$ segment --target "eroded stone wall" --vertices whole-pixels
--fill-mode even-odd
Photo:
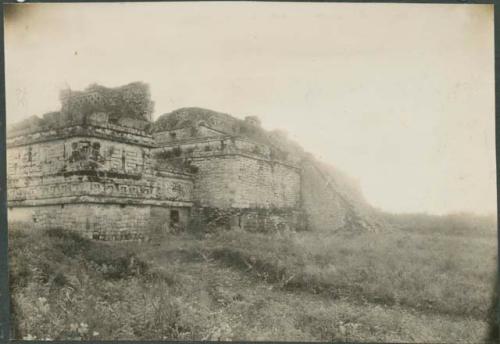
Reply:
[[[186,174],[158,171],[153,170],[150,150],[140,146],[95,138],[76,137],[8,148],[8,191],[9,201],[20,201],[48,199],[62,197],[83,196],[87,195],[111,197],[126,197],[149,200],[165,200],[190,202],[192,198],[192,177]]]
[[[120,172],[134,174],[142,173],[151,174],[152,161],[150,155],[150,149],[132,144],[124,143],[92,137],[70,137],[72,138],[59,139],[43,142],[9,147],[7,154],[7,165],[9,177],[13,178],[46,175],[89,169],[99,171]]]
[[[282,156],[283,160],[273,155],[273,151],[269,146],[241,138],[225,136],[219,138],[197,139],[179,144],[164,145],[153,150],[153,154],[159,162],[186,161],[197,168],[194,185],[193,198],[199,205],[206,207],[229,208],[295,208],[300,207],[300,169],[291,161]]]
[[[107,122],[107,114],[97,113],[68,123],[64,122],[57,125],[49,125],[46,120],[37,119],[41,122],[34,121],[33,119],[27,121],[29,125],[25,124],[8,130],[7,137],[8,145],[11,147],[19,145],[36,143],[72,137],[88,137],[107,138],[117,142],[131,143],[148,147],[153,145],[153,139],[150,135],[146,133],[145,128],[139,128],[133,127],[134,120],[126,119],[119,120],[116,124]],[[131,127],[124,126],[129,124]]]
[[[191,163],[199,168],[194,185],[194,200],[199,202],[203,206],[209,206],[223,208],[268,208],[272,207],[279,208],[292,208],[299,207],[300,195],[300,175],[298,169],[271,161],[261,160],[239,155],[223,155],[203,158],[194,158]]]
[[[164,142],[159,144],[159,147],[153,149],[153,154],[158,156],[162,159],[168,159],[178,157],[186,159],[194,157],[210,157],[215,155],[238,154],[249,156],[259,159],[270,160],[290,165],[298,165],[300,161],[299,157],[274,150],[267,145],[242,138],[233,136],[222,136],[218,137],[196,138],[188,141],[180,142]]]
[[[233,230],[238,229],[253,232],[262,232],[266,233],[287,230],[302,230],[306,228],[304,213],[300,209],[294,208],[225,208],[203,207],[194,207],[191,213],[191,225],[194,230],[209,232],[215,230]]]
[[[7,153],[9,222],[20,222],[36,228],[50,228],[59,227],[77,231],[88,237],[104,240],[136,240],[170,231],[185,228],[188,222],[189,210],[192,204],[193,178],[190,173],[167,167],[158,169],[151,154],[152,139],[137,129],[112,130],[108,124],[105,128],[87,127],[69,128],[39,133],[34,130],[23,136],[14,136],[9,139]],[[170,215],[175,211],[175,222]]]
[[[158,132],[153,134],[153,137],[156,143],[160,145],[173,142],[185,140],[191,140],[197,138],[209,138],[221,136],[227,136],[221,132],[207,127],[202,125],[195,125],[182,128],[174,129],[167,131]]]
[[[166,232],[172,231],[174,227],[182,229],[188,225],[189,208],[181,207],[175,207],[167,208],[145,205],[105,204],[94,204],[90,203],[76,204],[68,203],[64,204],[28,207],[10,207],[8,212],[9,222],[15,222],[22,223],[35,229],[60,228],[76,231],[85,237],[102,240],[141,240],[150,238]],[[171,221],[170,215],[173,210],[179,213],[178,223],[174,226]]]

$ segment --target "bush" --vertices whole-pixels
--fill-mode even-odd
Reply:
[[[182,153],[182,150],[180,146],[178,146],[173,148],[172,152],[175,157],[180,157]]]
[[[164,151],[162,151],[155,153],[155,158],[158,159],[163,159],[167,160],[173,157],[173,155],[172,151],[168,150]]]

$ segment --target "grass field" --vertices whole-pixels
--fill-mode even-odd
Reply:
[[[229,231],[206,235],[183,233],[144,243],[94,242],[61,230],[42,231],[16,230],[10,234],[10,253],[12,304],[14,312],[14,331],[17,338],[38,339],[119,339],[260,340],[454,342],[477,342],[487,339],[492,311],[497,252],[495,227],[475,231],[421,230],[401,227],[385,233],[365,233],[357,235],[283,232],[270,234]]]

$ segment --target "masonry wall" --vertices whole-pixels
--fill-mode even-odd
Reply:
[[[161,207],[151,207],[150,218],[151,236],[160,235],[167,233],[174,233],[186,230],[189,224],[191,211],[191,208],[187,207],[171,207],[167,208]],[[173,213],[175,210],[178,214],[177,221],[173,215]]]
[[[298,207],[300,199],[300,175],[297,169],[274,162],[256,159],[239,155],[224,155],[201,158],[193,158],[192,164],[199,168],[194,185],[194,200],[203,206],[208,206],[226,208],[230,207],[239,208],[257,208],[261,207],[290,208]]]
[[[192,200],[192,181],[188,180],[178,180],[170,178],[155,177],[152,181],[140,180],[136,181],[128,179],[119,180],[115,178],[101,178],[89,182],[88,177],[83,177],[80,181],[76,175],[70,178],[58,177],[50,177],[32,180],[28,186],[10,187],[8,189],[9,202],[16,205],[21,202],[32,204],[35,200],[38,204],[43,203],[52,203],[69,202],[74,199],[82,199],[92,197],[101,202],[112,201],[116,198],[120,198],[124,202],[136,200],[136,202],[151,203],[167,203],[171,202],[190,203]]]
[[[224,229],[229,230],[239,229],[251,232],[261,232],[265,233],[286,230],[300,230],[305,229],[305,218],[301,209],[293,208],[226,208],[204,207],[194,207],[191,213],[192,218],[191,222],[195,230],[207,232]]]
[[[194,157],[211,157],[215,155],[225,155],[233,153],[238,153],[253,157],[257,159],[273,160],[283,162],[288,162],[284,159],[277,159],[278,157],[273,156],[272,151],[269,147],[263,144],[240,138],[228,136],[222,137],[199,138],[184,142],[172,142],[166,143],[161,147],[153,150],[154,154],[162,153],[167,156],[176,157],[180,157],[188,159]]]
[[[75,133],[62,128],[60,132],[34,134],[10,138],[7,153],[9,223],[18,223],[39,229],[59,227],[77,231],[90,238],[105,240],[132,240],[143,239],[171,231],[178,231],[186,228],[192,203],[193,175],[169,168],[155,169],[147,138],[137,134],[133,129],[117,132],[102,129],[100,133],[94,128],[84,131],[90,136],[70,135]],[[175,221],[171,218],[174,210]]]
[[[213,228],[237,228],[258,232],[270,232],[282,229],[303,229],[305,225],[300,203],[300,169],[292,164],[276,159],[271,149],[266,145],[237,137],[222,136],[215,138],[197,139],[165,145],[154,150],[153,155],[157,157],[160,165],[164,161],[188,161],[192,165],[197,167],[194,182],[193,198],[195,206],[192,211],[192,220],[205,230]]]
[[[121,142],[150,147],[153,143],[153,138],[145,132],[144,128],[133,128],[136,121],[128,119],[122,119],[115,123],[107,123],[107,116],[104,114],[96,113],[96,114],[76,119],[74,123],[66,123],[65,121],[51,125],[44,117],[44,120],[30,120],[28,124],[23,125],[7,132],[7,139],[9,147],[50,141],[58,139],[76,137],[92,137],[110,139],[115,142]],[[145,122],[140,122],[142,127],[146,126]]]
[[[244,208],[272,207],[279,208],[292,208],[300,206],[300,169],[288,161],[275,158],[271,149],[266,145],[235,137],[227,137],[193,140],[177,145],[167,145],[153,150],[153,156],[157,157],[159,162],[178,160],[187,161],[198,168],[195,178],[193,197],[202,206]]]
[[[8,201],[23,201],[87,195],[109,197],[126,197],[149,200],[164,200],[190,202],[192,198],[193,183],[191,176],[153,170],[149,149],[134,145],[94,138],[79,138],[64,139],[9,148],[8,153]]]
[[[179,207],[165,208],[153,206],[141,205],[97,204],[59,204],[54,205],[27,207],[9,207],[8,216],[10,223],[20,223],[37,229],[60,228],[76,231],[86,237],[101,240],[138,240],[147,239],[171,230],[170,213],[173,209],[180,213],[179,227],[186,228],[189,214],[189,208]]]
[[[196,138],[205,138],[209,137],[226,136],[219,131],[212,129],[202,125],[197,126],[191,126],[154,133],[153,135],[155,142],[161,145],[165,143],[171,143],[176,141],[189,140]]]
[[[146,173],[151,173],[151,161],[149,149],[137,145],[90,137],[73,137],[19,146],[9,147],[7,154],[8,166],[8,174],[10,178],[28,177],[53,174],[88,169],[103,171],[118,171],[131,174]]]

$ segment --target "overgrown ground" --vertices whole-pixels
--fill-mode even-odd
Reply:
[[[332,235],[283,232],[274,235],[232,231],[204,235],[187,233],[169,236],[147,243],[115,243],[90,241],[60,230],[39,231],[15,230],[10,235],[12,305],[14,312],[14,330],[17,338],[50,339],[171,339],[198,340],[315,340],[437,342],[478,342],[487,338],[492,308],[497,253],[495,228],[470,233],[401,229],[382,234]]]

